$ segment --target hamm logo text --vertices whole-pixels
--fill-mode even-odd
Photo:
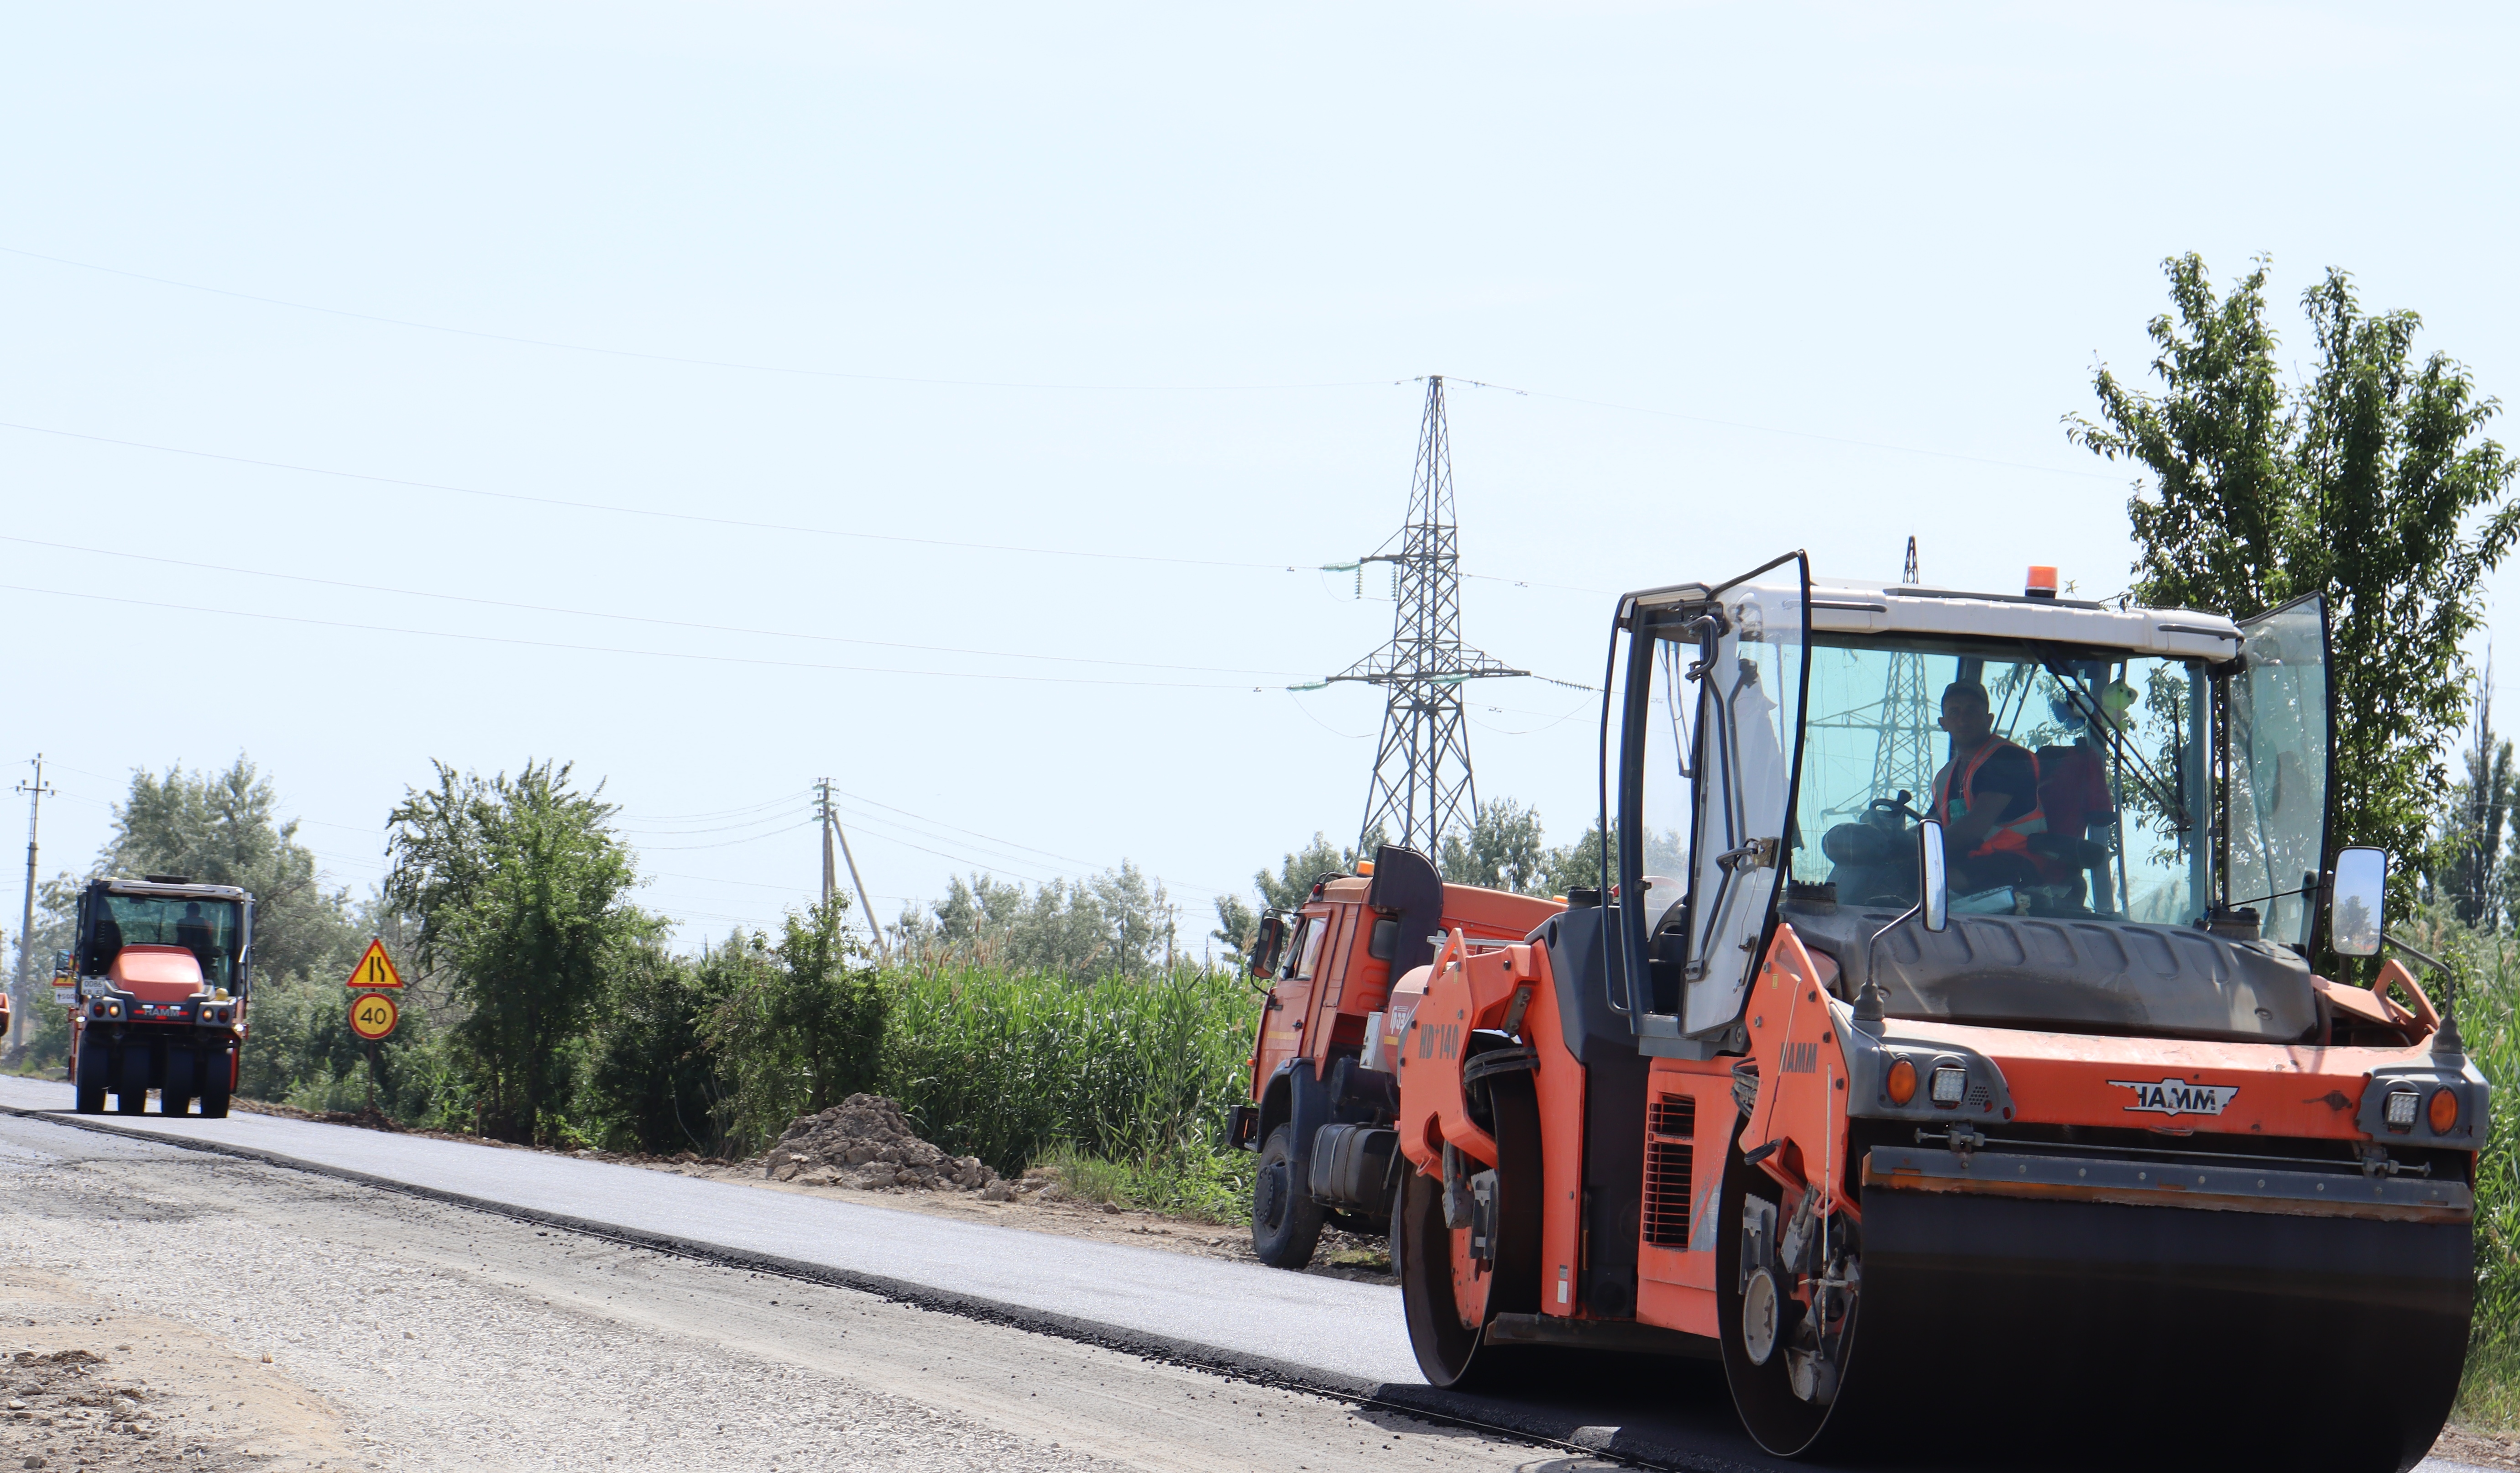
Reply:
[[[2109,1081],[2112,1086],[2136,1090],[2136,1100],[2125,1107],[2128,1111],[2153,1113],[2175,1116],[2185,1114],[2219,1116],[2239,1092],[2239,1086],[2191,1083],[2173,1079],[2164,1079],[2158,1082]]]

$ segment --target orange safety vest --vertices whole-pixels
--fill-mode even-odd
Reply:
[[[1998,737],[1986,743],[1973,755],[1959,776],[1958,812],[1952,811],[1948,793],[1953,769],[1949,763],[1935,778],[1934,812],[1946,820],[1964,815],[1973,802],[1972,784],[1976,771],[1999,751],[2007,748],[2022,755],[2030,763],[2033,775],[2033,804],[2029,811],[1991,829],[1969,857],[2001,852],[2029,853],[2028,836],[2048,831],[2044,813],[2037,801],[2038,763],[2035,754],[2007,740]]]

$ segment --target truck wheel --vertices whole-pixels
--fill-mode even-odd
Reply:
[[[74,1112],[82,1114],[100,1114],[105,1112],[111,1062],[109,1053],[100,1040],[83,1039],[78,1055],[74,1082]]]
[[[1311,1198],[1308,1183],[1296,1179],[1292,1149],[1292,1126],[1282,1125],[1272,1131],[1262,1151],[1254,1185],[1252,1238],[1254,1250],[1263,1263],[1282,1268],[1299,1269],[1310,1264],[1326,1218],[1323,1208]]]
[[[202,1054],[203,1073],[201,1082],[200,1113],[203,1119],[223,1119],[228,1115],[235,1055],[223,1048]]]
[[[116,1114],[136,1115],[144,1112],[148,1087],[150,1058],[146,1044],[128,1043],[122,1052],[117,1078],[114,1082]]]

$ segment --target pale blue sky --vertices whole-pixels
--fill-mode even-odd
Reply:
[[[556,755],[608,781],[655,876],[645,899],[698,932],[771,920],[820,876],[803,792],[821,774],[866,800],[858,854],[879,898],[932,897],[957,869],[1040,879],[1133,859],[1171,885],[1201,934],[1210,897],[1319,829],[1353,834],[1379,707],[1364,688],[1284,694],[1386,638],[1391,608],[1312,568],[1372,548],[1406,508],[1420,373],[1530,390],[1457,389],[1452,415],[1465,567],[1469,637],[1508,661],[1578,682],[1596,678],[1610,590],[1735,572],[1800,544],[1823,575],[1891,575],[1912,531],[1932,580],[2009,589],[2034,560],[2099,593],[2124,584],[2127,476],[2064,444],[2096,357],[2139,372],[2166,253],[2199,250],[2226,281],[2270,252],[2292,352],[2307,352],[2292,299],[2329,262],[2354,269],[2372,307],[2412,306],[2493,392],[2520,384],[2510,250],[2513,27],[2499,9],[2270,6],[1348,6],[1268,9],[507,3],[497,5],[0,7],[0,577],[10,761],[44,749],[66,796],[45,812],[45,870],[85,861],[132,766],[258,760],[343,884],[375,881],[384,810],[437,760],[487,770]],[[1591,816],[1595,714],[1584,696],[1522,680],[1476,688],[1481,793],[1537,802],[1560,840]],[[67,550],[75,546],[362,585],[339,587]],[[948,548],[940,540],[1131,556],[1125,559]]]

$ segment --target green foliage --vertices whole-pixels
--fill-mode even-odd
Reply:
[[[635,948],[615,971],[595,1034],[584,1100],[599,1139],[609,1149],[657,1154],[691,1151],[705,1156],[733,1155],[726,1132],[728,1082],[706,1034],[707,1022],[726,995],[738,967],[746,964],[740,932],[723,961],[713,953],[697,964],[652,944]]]
[[[1078,978],[1109,972],[1141,976],[1169,963],[1177,935],[1177,912],[1163,889],[1125,860],[1120,867],[1081,881],[1053,880],[1028,893],[1023,885],[981,875],[952,880],[948,896],[925,917],[907,912],[892,930],[903,950],[916,954],[975,960],[1021,970],[1047,970]]]
[[[238,1092],[249,1098],[286,1102],[310,1110],[364,1109],[368,1099],[369,1046],[350,1032],[347,1021],[348,995],[338,978],[312,977],[300,971],[284,982],[258,985],[251,1006],[252,1033],[243,1054]],[[414,989],[396,997],[400,1015],[394,1035],[375,1047],[376,1104],[381,1111],[407,1124],[424,1124],[435,1118],[443,1082],[438,1033],[426,999]],[[351,1102],[319,1105],[306,1102],[317,1098]]]
[[[2514,872],[2504,853],[2504,840],[2515,792],[2511,741],[2496,739],[2491,720],[2492,670],[2490,662],[2478,684],[2471,741],[2464,753],[2465,775],[2451,794],[2433,848],[2433,858],[2427,877],[2431,892],[2450,901],[2462,924],[2498,930],[2506,911],[2507,884]]]
[[[347,974],[361,941],[350,922],[346,890],[326,891],[318,880],[315,855],[295,841],[297,821],[277,822],[277,794],[243,755],[224,773],[191,772],[172,765],[161,779],[144,770],[135,773],[127,801],[114,808],[114,836],[98,857],[97,874],[179,873],[195,883],[241,886],[255,896],[253,951],[256,979],[276,981],[303,975],[338,981]]]
[[[1508,798],[1478,806],[1468,835],[1447,834],[1437,867],[1447,882],[1529,894],[1549,871],[1552,856],[1546,848],[1538,811]]]
[[[1112,975],[1082,982],[1052,973],[988,969],[968,964],[937,963],[887,973],[893,996],[881,1066],[882,1085],[926,1137],[951,1153],[976,1155],[1004,1174],[1013,1174],[1060,1142],[1101,1158],[1144,1164],[1211,1151],[1230,1106],[1248,1097],[1246,1072],[1254,1014],[1247,983],[1230,973],[1183,965],[1135,978]]]
[[[396,909],[419,919],[412,951],[427,971],[447,977],[463,1013],[447,1030],[450,1060],[482,1134],[515,1141],[545,1140],[557,1135],[588,1049],[585,1035],[609,977],[661,928],[626,899],[636,878],[631,855],[610,831],[614,806],[571,788],[568,766],[528,762],[517,777],[480,778],[437,763],[434,789],[410,789],[391,816],[393,865],[384,894]]]
[[[2427,975],[2422,982],[2438,1001],[2452,1004],[2467,1051],[2492,1084],[2492,1115],[2486,1146],[2479,1156],[2475,1185],[2475,1238],[2476,1281],[2471,1348],[2455,1420],[2508,1432],[2520,1429],[2520,937],[2463,924],[2451,903],[2437,901],[2414,912],[2400,928],[2414,944],[2447,964],[2452,976]]]
[[[702,1034],[728,1082],[722,1109],[729,1138],[747,1150],[776,1138],[791,1121],[877,1085],[891,993],[871,966],[846,923],[847,898],[839,897],[788,917],[779,945],[765,948],[758,938],[731,940],[721,994],[702,1020]]]
[[[2520,510],[2505,499],[2516,466],[2482,431],[2500,405],[2478,394],[2465,367],[2440,353],[2415,361],[2416,313],[2364,314],[2345,273],[2332,269],[2303,297],[2318,356],[2308,381],[2287,387],[2276,369],[2277,336],[2266,321],[2266,260],[2220,299],[2193,253],[2165,262],[2175,311],[2150,322],[2158,395],[2130,389],[2103,366],[2094,373],[2101,420],[2067,416],[2069,438],[2104,457],[2141,465],[2153,483],[2129,503],[2138,551],[2136,597],[2159,607],[2193,607],[2246,618],[2312,591],[2325,593],[2331,609],[2335,709],[2350,715],[2337,734],[2334,831],[2341,843],[2379,843],[2408,857],[2423,852],[2437,795],[2449,785],[2438,754],[2465,717],[2463,641],[2482,621],[2481,580],[2520,535]]]
[[[61,1067],[68,1036],[67,1011],[51,1002],[50,954],[71,944],[79,896],[90,878],[112,875],[180,874],[195,882],[240,886],[255,896],[253,1034],[246,1051],[246,1094],[278,1099],[300,1079],[337,1074],[359,1055],[345,1021],[346,999],[339,987],[362,941],[343,891],[321,886],[313,853],[296,841],[297,822],[279,820],[276,790],[243,755],[225,772],[188,771],[178,763],[161,774],[135,771],[126,801],[114,806],[112,832],[85,874],[62,873],[41,885],[24,1067]],[[330,1011],[329,1029],[304,1023],[296,992],[310,989],[323,996]],[[408,1013],[391,1048],[403,1045],[424,1023]]]
[[[1182,1150],[1148,1159],[1114,1160],[1099,1157],[1062,1142],[1054,1145],[1035,1159],[1034,1166],[1049,1170],[1071,1195],[1085,1201],[1221,1222],[1248,1222],[1256,1158],[1244,1151]]]

